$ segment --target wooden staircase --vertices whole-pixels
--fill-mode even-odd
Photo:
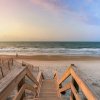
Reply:
[[[63,100],[58,96],[57,91],[56,84],[54,79],[43,79],[42,82],[40,90],[39,97],[34,99],[31,99],[27,98],[23,100]]]
[[[81,89],[84,94],[85,97],[89,100],[98,100],[100,99],[100,95],[98,95],[94,88],[90,85],[89,84],[83,77],[79,72],[79,71],[75,65],[72,65],[69,67],[68,68],[60,79],[59,80],[57,72],[56,70],[52,79],[46,79],[43,77],[43,73],[39,71],[38,76],[36,77],[34,77],[34,75],[31,71],[27,66],[23,66],[23,63],[22,66],[16,68],[11,71],[7,76],[0,80],[0,100],[7,100],[8,97],[15,88],[17,88],[17,92],[13,98],[10,100],[69,100],[67,97],[64,99],[63,98],[61,94],[62,94],[67,91],[70,90],[70,92],[69,96],[70,100],[77,100],[82,100],[82,99],[79,92],[79,88]],[[33,95],[32,96],[31,98],[27,98],[25,94],[26,91],[24,90],[28,90],[31,91]],[[71,78],[72,79],[68,82],[65,83],[67,84],[62,85],[65,80],[68,79],[69,75]],[[32,82],[31,84],[27,83],[28,82],[29,82],[28,80],[26,81],[27,77]]]

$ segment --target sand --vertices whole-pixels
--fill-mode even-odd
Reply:
[[[75,55],[77,56],[73,55],[64,55],[66,56],[62,55],[34,55],[30,56],[26,55],[16,55],[18,56],[14,55],[0,55],[0,59],[2,57],[8,57],[12,58],[10,57],[17,59],[23,59],[32,60],[45,61],[61,61],[72,60],[70,61],[75,60],[79,60],[77,61],[81,60],[79,61],[88,60],[100,60],[100,56],[94,56],[80,55]]]

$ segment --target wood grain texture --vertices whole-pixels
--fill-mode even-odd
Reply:
[[[59,92],[63,92],[68,90],[71,89],[71,82],[68,83],[63,87],[60,89],[59,88]]]
[[[70,71],[71,71],[71,74],[72,76],[75,80],[83,92],[87,98],[89,100],[99,100],[99,98],[100,96],[96,94],[96,91],[93,91],[96,89],[92,88],[94,87],[90,85],[89,82],[86,81],[85,78],[76,67],[72,67]]]
[[[26,73],[26,68],[22,67],[20,68],[15,68],[12,72],[11,70],[11,74],[10,72],[7,76],[0,80],[0,100],[5,100],[7,97],[11,92],[18,84],[25,75]]]

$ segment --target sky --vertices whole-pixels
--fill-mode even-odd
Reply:
[[[0,41],[100,41],[100,0],[0,0]]]

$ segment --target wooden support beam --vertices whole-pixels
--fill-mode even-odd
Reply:
[[[75,97],[75,100],[81,100],[80,96],[79,96],[78,92],[72,83],[71,84],[71,89]],[[74,98],[72,99],[74,100]]]
[[[54,76],[55,82],[56,80],[57,91],[58,97],[61,97],[61,94],[59,90],[58,77],[58,73],[59,72],[55,71]]]
[[[82,78],[82,75],[78,73],[80,72],[73,66],[70,71],[71,71],[71,74],[72,76],[75,80],[83,92],[87,98],[89,100],[98,100],[96,99],[97,97],[98,99],[98,95],[96,98],[96,95],[95,93],[93,94],[94,91],[93,90],[91,91],[89,86],[88,88],[88,82],[86,85],[86,81],[83,81],[86,79]],[[95,95],[94,96],[94,94],[95,94]]]
[[[37,95],[37,89],[36,91],[37,87],[36,89],[35,87],[28,84],[26,84],[26,88],[25,89],[32,91],[32,92],[35,98]]]
[[[79,87],[77,83],[72,76],[72,83],[76,89],[79,94]],[[71,98],[72,96],[73,100],[77,100],[76,99],[71,89]]]
[[[26,74],[29,79],[31,79],[38,87],[39,83],[38,82],[31,72],[30,72],[28,68],[27,67],[27,71]]]
[[[18,84],[18,92],[19,92],[21,88],[25,83],[25,77],[23,77],[23,78]],[[20,100],[24,100],[23,99],[25,96],[25,88],[23,92],[23,93],[20,98]],[[18,99],[17,98],[17,100],[18,100]]]
[[[13,100],[21,100],[22,99],[23,100],[22,97],[25,90],[26,89],[31,90],[33,92],[34,98],[36,96],[36,92],[35,88],[30,85],[26,84],[23,84],[23,85],[20,89],[18,93],[16,95]]]
[[[8,59],[8,69],[11,70],[10,67],[10,61]]]
[[[59,91],[60,93],[70,89],[71,87],[71,86],[70,82],[66,84],[63,88],[59,89]]]
[[[12,71],[6,76],[2,79],[0,81],[0,100],[6,100],[6,99],[12,91],[18,84],[22,79],[25,75],[26,73],[26,68],[22,67],[20,68],[16,68]]]
[[[23,94],[25,90],[26,86],[26,84],[24,84],[20,89],[18,93],[16,95],[13,100],[23,100]]]
[[[71,90],[70,100],[73,100],[73,97],[72,92]]]
[[[37,80],[39,84],[37,89],[38,95],[37,93],[37,98],[39,95],[41,86],[43,78],[43,76],[41,72],[39,72],[37,78]]]
[[[71,75],[70,70],[71,67],[69,67],[63,75],[62,77],[58,82],[59,85]]]
[[[3,68],[2,70],[2,65],[0,65],[0,69],[1,71],[2,77],[4,77]]]

